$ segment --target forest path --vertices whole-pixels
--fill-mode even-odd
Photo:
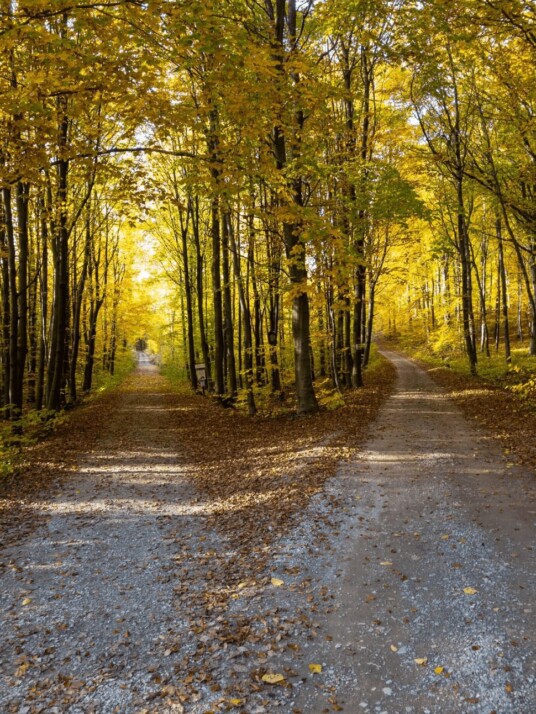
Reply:
[[[405,714],[474,712],[527,714],[536,711],[535,628],[534,475],[512,465],[493,440],[474,429],[421,368],[396,353],[383,353],[397,366],[398,378],[395,391],[387,401],[357,462],[349,463],[329,485],[329,491],[343,497],[347,513],[337,526],[339,534],[328,570],[318,569],[314,576],[335,595],[329,613],[317,616],[322,636],[308,650],[309,662],[323,664],[322,674],[309,677],[294,702],[296,710],[311,714],[333,711]]]
[[[150,363],[142,363],[117,391],[111,417],[93,451],[81,455],[77,474],[62,485],[59,493],[38,503],[38,515],[47,517],[26,539],[2,552],[2,606],[0,614],[0,712],[12,712],[139,712],[152,699],[162,703],[162,689],[167,686],[180,655],[166,653],[170,638],[179,637],[188,642],[187,625],[174,605],[174,557],[183,549],[199,550],[198,537],[208,544],[196,492],[186,476],[187,468],[179,451],[177,410],[186,408],[169,383]],[[169,703],[164,711],[182,711],[181,705]]]

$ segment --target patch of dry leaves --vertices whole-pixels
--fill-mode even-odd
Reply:
[[[195,472],[195,484],[213,503],[215,525],[233,539],[233,544],[245,551],[269,541],[274,534],[278,536],[293,523],[295,518],[306,506],[310,498],[321,490],[327,478],[334,475],[340,462],[350,457],[366,437],[383,401],[392,391],[396,374],[394,367],[384,360],[371,375],[363,389],[345,394],[345,406],[306,417],[279,416],[274,418],[249,417],[239,411],[227,410],[193,396],[189,400],[189,409],[180,413],[179,435],[181,448]]]

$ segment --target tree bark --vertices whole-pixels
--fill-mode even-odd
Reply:
[[[502,297],[503,330],[505,357],[507,363],[511,363],[511,351],[508,306],[507,282],[506,279],[506,271],[504,259],[503,242],[501,222],[500,218],[496,218],[496,233],[498,244],[499,272],[500,276]]]

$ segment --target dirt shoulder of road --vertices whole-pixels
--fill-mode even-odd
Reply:
[[[7,545],[18,540],[36,527],[41,519],[36,516],[35,504],[43,500],[49,500],[53,492],[60,487],[63,479],[67,478],[76,471],[79,455],[91,451],[105,426],[114,404],[114,391],[109,391],[89,400],[72,411],[60,416],[56,422],[52,422],[47,430],[43,429],[37,432],[30,443],[21,445],[16,455],[16,462],[12,471],[0,480],[0,545]]]
[[[463,375],[447,367],[438,367],[419,361],[420,366],[424,368],[430,376],[456,403],[467,418],[485,430],[500,443],[506,453],[513,462],[527,466],[536,471],[536,444],[534,437],[536,430],[536,412],[533,405],[507,388],[480,377]]]

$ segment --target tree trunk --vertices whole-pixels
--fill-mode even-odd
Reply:
[[[17,184],[16,198],[18,233],[18,309],[19,324],[17,333],[17,364],[16,387],[16,397],[14,401],[18,410],[22,410],[23,401],[24,379],[28,347],[28,271],[29,249],[28,216],[29,185],[20,181]]]
[[[193,319],[192,290],[189,267],[188,244],[188,216],[184,222],[181,215],[181,226],[182,254],[184,278],[184,289],[186,297],[187,331],[189,374],[192,387],[195,391],[198,385],[195,364],[194,323]]]
[[[251,417],[257,412],[253,390],[253,347],[251,315],[247,299],[246,291],[241,271],[240,258],[238,248],[231,225],[229,225],[229,235],[233,257],[233,261],[234,271],[238,286],[240,311],[242,319],[244,352],[245,380],[247,394],[248,412]]]
[[[44,200],[42,196],[39,203],[40,215],[41,245],[41,262],[39,274],[40,278],[40,307],[41,319],[36,382],[36,408],[39,409],[43,408],[45,371],[47,356],[48,305],[48,227]]]
[[[70,371],[69,385],[70,387],[70,397],[72,402],[76,404],[77,398],[77,394],[76,373],[81,335],[80,328],[80,322],[84,291],[86,281],[91,239],[91,227],[89,215],[86,220],[84,253],[83,262],[76,290],[73,311],[72,344],[71,350]]]
[[[54,293],[50,359],[47,372],[47,387],[46,406],[49,411],[58,411],[62,405],[62,396],[65,380],[66,347],[68,330],[69,289],[69,262],[67,212],[67,193],[69,164],[68,160],[60,159],[57,166],[58,178],[57,202],[59,213],[59,220],[56,228],[57,234],[54,238]],[[60,125],[60,141],[59,154],[62,155],[67,145],[68,129],[68,120],[64,113]]]
[[[17,291],[17,263],[14,230],[12,210],[12,197],[10,188],[4,188],[3,192],[5,231],[8,254],[9,282],[9,324],[10,328],[9,337],[9,396],[8,401],[10,418],[19,418],[22,407],[22,400],[19,399],[18,354],[19,307]]]
[[[2,214],[0,220],[0,255],[2,282],[2,365],[3,369],[2,380],[2,407],[4,407],[3,417],[9,417],[9,411],[7,408],[10,402],[10,384],[11,366],[10,335],[11,331],[10,322],[10,289],[9,266],[9,251],[6,238],[5,215],[2,206]]]
[[[499,270],[501,283],[502,301],[503,328],[504,340],[505,358],[507,363],[511,363],[511,352],[508,307],[508,300],[506,276],[506,272],[504,260],[503,241],[501,223],[500,217],[496,219],[496,233],[498,244]]]
[[[224,309],[224,334],[227,364],[227,370],[229,390],[231,397],[235,397],[238,390],[237,381],[234,340],[234,333],[232,309],[232,300],[230,284],[229,253],[229,232],[231,229],[229,212],[225,212],[223,216],[222,235],[222,255],[223,281]]]
[[[206,337],[204,304],[203,255],[202,257],[199,230],[199,202],[197,196],[194,201],[190,203],[193,233],[196,257],[196,275],[197,297],[198,316],[201,346],[207,379],[207,388],[210,388],[211,380],[211,363],[209,347]]]
[[[292,302],[292,327],[294,350],[294,362],[297,408],[298,414],[305,414],[318,411],[318,406],[313,386],[310,354],[310,327],[309,300],[307,292],[307,270],[305,262],[305,247],[301,240],[301,228],[300,219],[294,220],[286,219],[283,223],[283,241],[289,266],[288,270],[293,297]],[[288,0],[288,12],[285,14],[286,4],[283,0],[277,0],[275,22],[275,40],[277,49],[275,55],[276,67],[279,74],[285,77],[284,58],[286,54],[284,32],[285,16],[288,22],[290,43],[296,42],[296,0]],[[273,132],[273,142],[277,168],[282,172],[287,166],[287,144],[285,135],[281,126],[275,126]],[[289,184],[292,194],[291,209],[299,215],[303,206],[302,183],[300,177],[296,177]],[[297,110],[295,114],[296,131],[292,141],[293,158],[298,158],[299,152],[300,135],[303,129],[304,119],[303,111]],[[298,83],[299,77],[294,74],[294,84]]]

